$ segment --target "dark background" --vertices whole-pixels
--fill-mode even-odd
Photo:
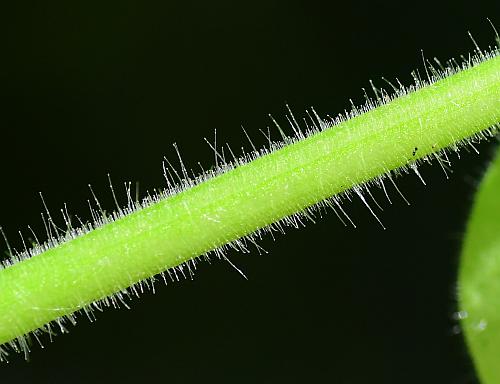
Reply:
[[[116,186],[126,181],[140,181],[141,192],[163,185],[161,161],[164,154],[173,158],[172,142],[177,142],[188,166],[212,164],[213,154],[203,140],[217,128],[218,139],[238,148],[245,141],[241,123],[257,143],[264,143],[258,130],[269,125],[268,112],[284,123],[285,102],[299,115],[312,104],[321,115],[334,115],[349,107],[349,98],[362,102],[362,90],[371,78],[382,86],[381,76],[409,83],[411,70],[421,66],[421,48],[427,57],[454,58],[473,49],[466,30],[470,30],[483,48],[493,43],[493,33],[485,17],[498,20],[499,2],[359,3],[266,0],[261,2],[204,1],[43,3],[18,4],[15,10],[2,6],[0,44],[0,158],[2,181],[0,192],[0,220],[13,246],[20,246],[17,231],[29,224],[42,235],[40,190],[54,213],[67,201],[71,211],[88,218],[86,201],[91,197],[86,184],[91,183],[104,205],[113,208],[105,173],[110,171]],[[397,181],[412,205],[408,207],[396,195],[380,216],[388,229],[384,232],[358,201],[346,206],[359,229],[344,228],[333,213],[313,225],[261,243],[270,254],[230,255],[232,261],[246,272],[248,282],[224,262],[203,265],[194,280],[158,287],[155,295],[148,293],[132,303],[132,310],[106,310],[93,325],[82,315],[78,326],[42,350],[35,345],[27,363],[18,354],[0,368],[1,383],[175,382],[264,383],[326,382],[347,383],[475,383],[474,371],[452,315],[456,308],[455,279],[460,241],[473,191],[494,147],[483,143],[480,156],[463,153],[463,160],[455,162],[453,177],[447,181],[438,165],[420,169],[429,186],[425,187],[412,175]]]

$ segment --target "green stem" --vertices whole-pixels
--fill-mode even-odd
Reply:
[[[346,121],[198,185],[53,248],[41,254],[0,271],[0,343],[6,342],[35,329],[61,316],[70,314],[135,283],[244,236],[325,199],[384,175],[391,170],[412,164],[416,160],[453,145],[500,122],[500,57],[496,56],[477,65]]]

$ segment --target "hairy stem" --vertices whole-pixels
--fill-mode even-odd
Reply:
[[[453,145],[500,122],[500,57],[496,56],[477,65],[345,121],[331,129],[327,129],[147,207],[0,271],[0,344],[9,341],[64,315],[70,314],[135,283],[251,233],[276,221],[339,193],[359,186],[392,170],[412,164],[417,160]]]

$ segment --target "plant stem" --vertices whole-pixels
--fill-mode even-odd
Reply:
[[[7,342],[62,316],[70,314],[131,285],[240,238],[330,197],[359,186],[364,183],[453,145],[500,122],[500,57],[496,56],[477,65],[429,85],[297,142],[124,217],[0,271],[0,343]]]

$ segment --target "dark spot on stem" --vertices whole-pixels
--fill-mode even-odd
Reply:
[[[412,153],[412,156],[416,156],[415,155],[418,150],[418,147],[415,147]]]

